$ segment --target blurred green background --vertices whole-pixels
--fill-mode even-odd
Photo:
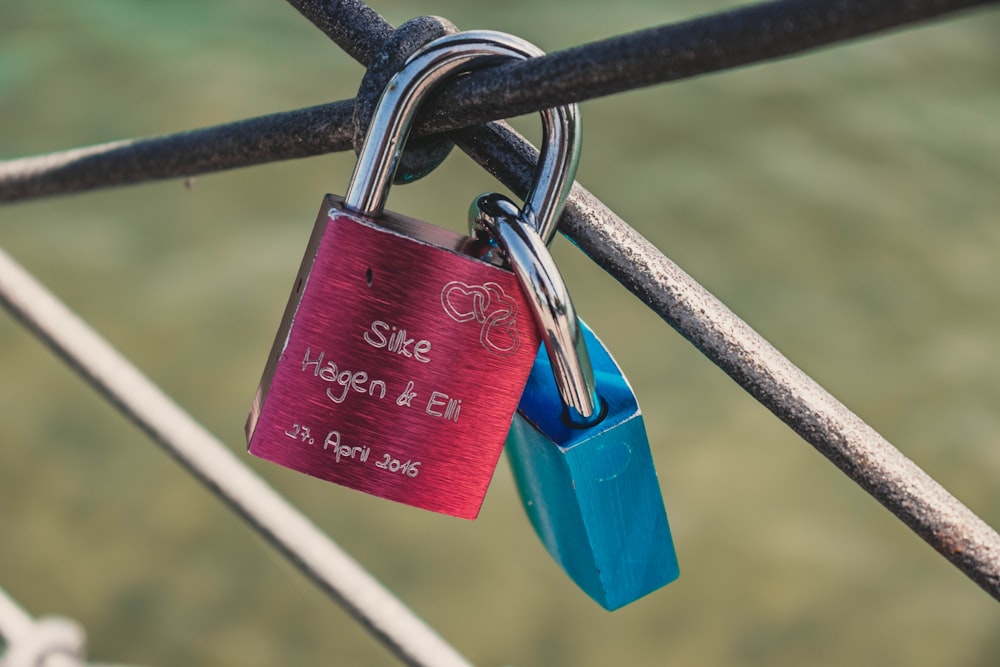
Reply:
[[[982,12],[785,61],[587,102],[580,181],[989,522],[1000,522],[1000,14]],[[567,242],[559,238],[554,249],[581,311],[620,359],[644,409],[681,563],[681,580],[611,615],[590,601],[550,562],[523,515],[506,461],[502,460],[479,520],[470,523],[385,502],[244,458],[475,663],[483,665],[699,665],[704,666],[847,665],[994,666],[1000,663],[1000,608]],[[87,628],[90,657],[144,665],[219,664],[245,665],[397,664],[389,654],[6,315],[0,317],[0,584],[35,614],[65,613]],[[346,188],[354,156],[339,154],[200,177],[190,189],[179,180],[0,207],[0,243],[231,447],[242,453],[244,419],[321,197]],[[352,97],[363,70],[284,2],[0,0],[0,157],[10,158],[121,138],[156,135]],[[689,1],[559,2],[392,1],[373,5],[396,25],[417,14],[444,15],[461,27],[511,31],[551,50],[725,8],[726,3]],[[497,185],[458,152],[426,181],[392,190],[390,207],[461,231],[470,197]]]

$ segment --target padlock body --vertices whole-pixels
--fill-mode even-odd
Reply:
[[[643,421],[635,396],[615,361],[590,329],[581,322],[596,381],[597,390],[607,413],[597,425],[579,429],[566,423],[547,354],[543,348],[537,357],[507,440],[507,450],[523,505],[539,537],[552,556],[584,591],[610,611],[621,607],[675,580],[679,575],[676,555]]]
[[[514,274],[470,256],[471,239],[445,229],[387,212],[375,222],[344,210],[340,198],[326,196],[247,422],[248,449],[252,454],[303,473],[406,504],[464,518],[477,517],[540,341]]]

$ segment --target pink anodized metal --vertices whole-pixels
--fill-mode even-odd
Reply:
[[[474,31],[440,37],[415,52],[382,92],[344,199],[325,199],[247,422],[249,452],[302,472],[389,499],[465,518],[477,516],[539,346],[539,335],[514,273],[477,259],[482,248],[471,238],[382,210],[385,196],[418,104],[431,89],[451,73],[501,60],[542,55],[538,48],[513,36],[491,31]],[[573,180],[579,146],[578,111],[573,104],[542,112],[544,143],[536,174],[525,201],[525,212],[543,229],[552,229]]]
[[[539,347],[539,335],[514,274],[464,253],[472,242],[468,237],[399,215],[384,213],[376,223],[343,209],[337,197],[326,196],[247,423],[250,453],[303,473],[392,500],[463,518],[476,518],[499,457],[528,374]]]

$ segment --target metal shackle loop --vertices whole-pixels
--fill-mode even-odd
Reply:
[[[558,390],[566,411],[565,417],[570,425],[581,428],[592,426],[604,417],[604,406],[597,393],[595,377],[576,312],[565,284],[548,249],[546,241],[510,199],[496,192],[479,196],[472,206],[480,211],[474,223],[487,231],[505,254],[532,308],[532,312],[548,354]]]
[[[432,89],[450,75],[513,59],[525,59],[545,55],[536,46],[515,36],[495,31],[467,31],[439,38],[428,43],[412,54],[404,66],[388,83],[377,104],[344,199],[345,207],[363,216],[378,217],[382,212],[391,182],[418,106]],[[542,110],[544,139],[538,166],[523,207],[527,218],[551,237],[574,179],[579,151],[579,115],[577,105],[573,104]]]

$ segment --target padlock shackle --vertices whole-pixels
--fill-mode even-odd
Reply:
[[[432,89],[450,75],[514,59],[525,59],[545,54],[527,41],[505,33],[493,31],[467,31],[435,39],[413,53],[399,72],[389,81],[378,102],[360,152],[357,164],[344,198],[345,207],[363,216],[377,218],[382,212],[399,159],[418,107]],[[578,106],[573,104],[542,110],[544,140],[538,165],[523,208],[526,217],[548,242],[554,234],[558,218],[575,177],[580,141]]]
[[[532,307],[532,314],[546,348],[560,397],[566,410],[565,418],[570,425],[581,428],[591,427],[604,417],[604,407],[596,389],[595,377],[581,327],[567,288],[543,238],[510,199],[496,192],[479,196],[472,206],[482,213],[475,222],[487,229],[497,244],[505,253],[527,299]]]

